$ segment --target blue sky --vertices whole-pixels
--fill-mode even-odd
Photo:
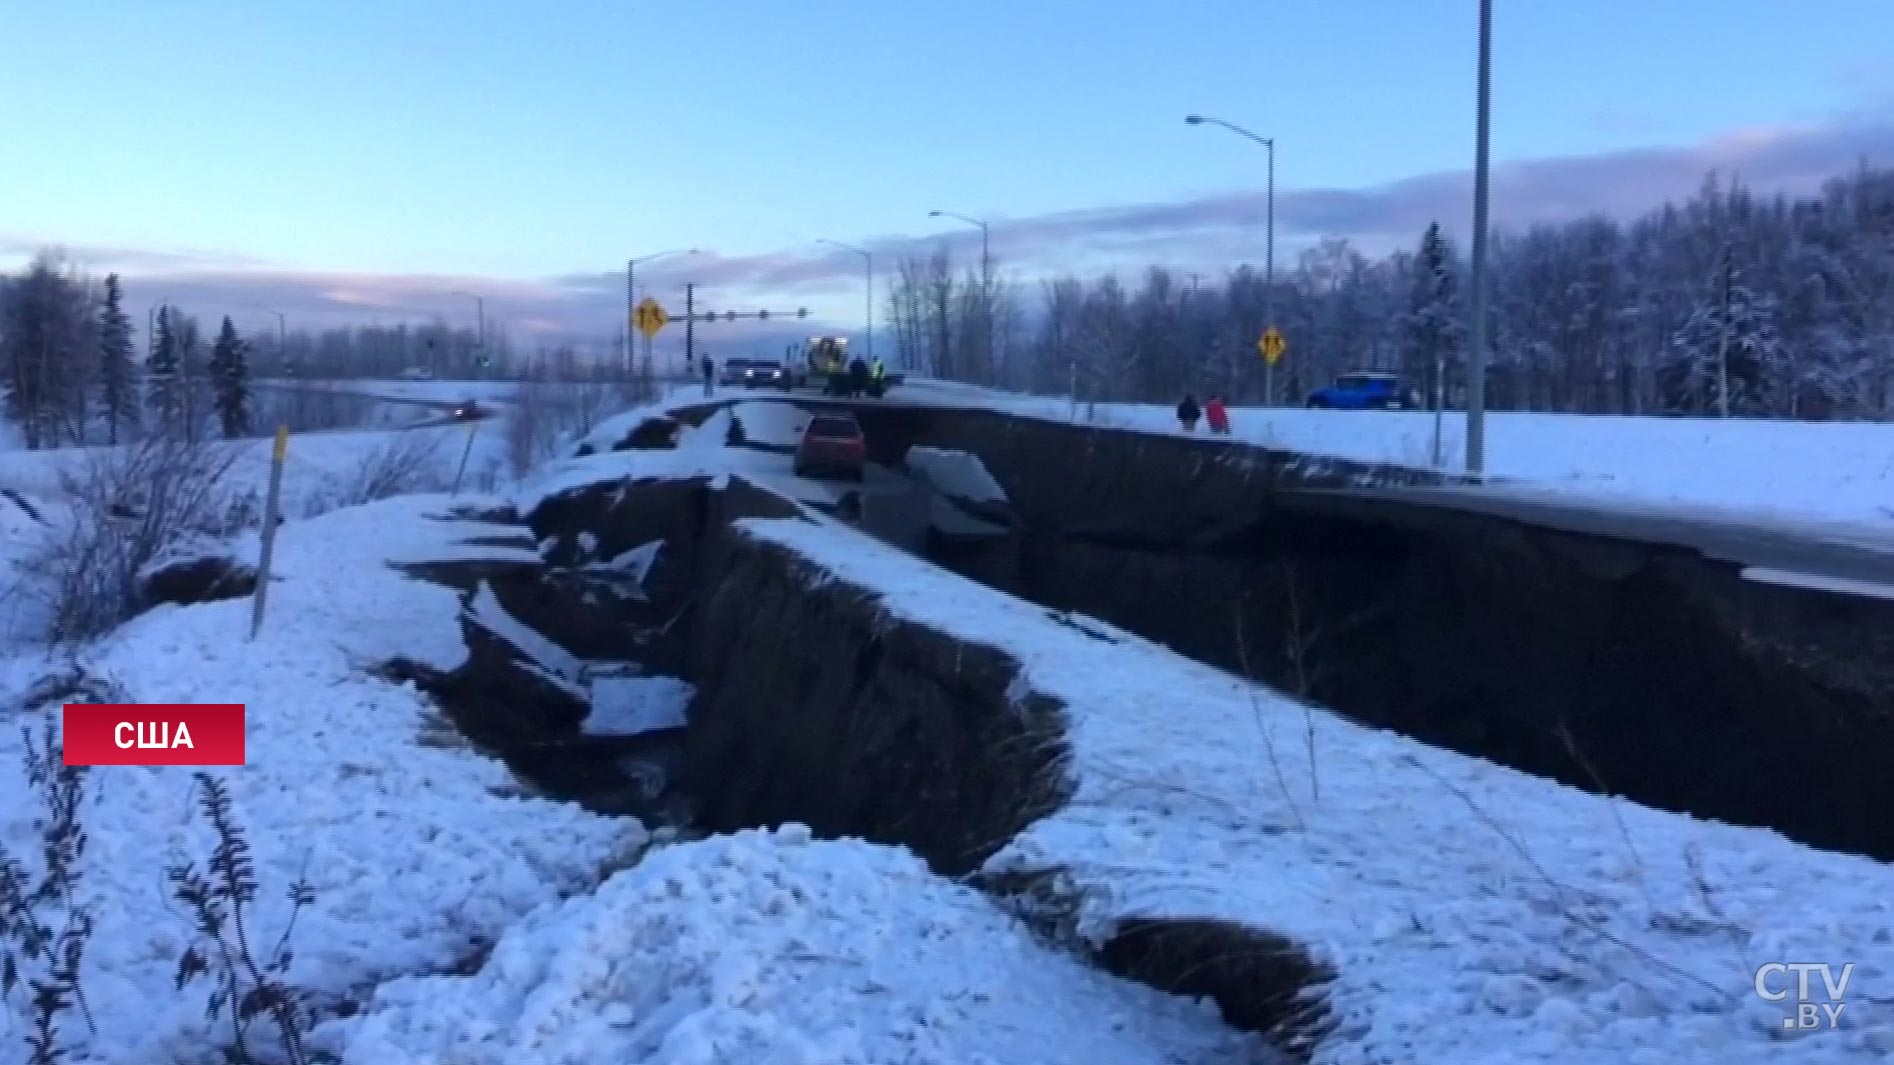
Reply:
[[[460,310],[447,290],[473,287],[524,329],[609,332],[618,319],[599,277],[635,255],[694,245],[715,254],[649,274],[659,288],[692,273],[728,299],[802,303],[847,319],[859,305],[859,261],[816,244],[817,237],[873,245],[885,263],[944,228],[926,215],[935,206],[992,220],[999,251],[1019,273],[1163,263],[1212,270],[1261,253],[1253,216],[1264,152],[1221,130],[1185,127],[1182,114],[1201,110],[1278,138],[1278,262],[1322,234],[1385,245],[1437,215],[1451,228],[1465,225],[1457,186],[1473,157],[1474,0],[1149,0],[602,2],[272,0],[268,2],[89,2],[6,6],[0,116],[0,250],[63,243],[91,270],[123,269],[135,290],[264,303],[311,322]],[[1694,184],[1706,165],[1736,166],[1761,184],[1802,185],[1839,158],[1894,149],[1894,7],[1885,0],[1590,0],[1584,3],[1496,0],[1493,125],[1496,178],[1496,218],[1531,220],[1595,208],[1625,212]]]

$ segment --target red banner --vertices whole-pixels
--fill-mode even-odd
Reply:
[[[65,765],[235,766],[245,764],[245,704],[64,704],[63,753]]]

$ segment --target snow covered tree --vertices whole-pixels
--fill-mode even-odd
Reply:
[[[246,345],[239,336],[230,318],[225,316],[212,352],[209,369],[215,406],[225,437],[233,439],[245,435],[249,429],[249,395]]]
[[[102,413],[106,422],[107,443],[115,445],[119,442],[121,428],[135,429],[139,422],[134,380],[131,322],[122,309],[122,293],[118,274],[111,274],[106,278],[98,325],[99,353],[99,372]]]
[[[1666,408],[1674,413],[1711,414],[1727,412],[1727,416],[1764,417],[1781,410],[1786,414],[1787,390],[1794,388],[1787,352],[1777,328],[1775,299],[1759,295],[1743,282],[1733,262],[1726,261],[1716,292],[1703,299],[1675,335],[1673,358],[1658,372]],[[1723,401],[1727,381],[1727,406]]]
[[[1405,320],[1407,339],[1402,368],[1411,380],[1425,382],[1429,406],[1440,407],[1449,401],[1449,368],[1456,364],[1463,345],[1463,317],[1459,308],[1450,250],[1437,222],[1430,224],[1411,263],[1410,305]]]

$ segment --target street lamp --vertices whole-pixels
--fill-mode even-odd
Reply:
[[[871,360],[874,356],[873,339],[873,260],[872,253],[864,249],[837,241],[826,239],[818,239],[818,243],[830,245],[861,255],[865,263],[865,312],[866,333],[864,345]]]
[[[286,333],[286,317],[282,312],[261,305],[249,303],[242,303],[238,306],[275,315],[278,320],[279,328],[279,359],[286,371],[289,365]]]
[[[944,217],[955,219],[980,228],[982,235],[982,280],[983,286],[990,284],[990,228],[987,222],[952,212],[940,210],[929,211],[929,217],[937,218]]]
[[[994,324],[991,305],[992,299],[990,243],[990,228],[987,222],[949,211],[931,210],[928,217],[938,218],[943,217],[955,219],[980,228],[982,236],[980,313],[983,321],[985,338],[985,358],[990,362],[993,357]]]
[[[1267,328],[1274,328],[1273,305],[1274,186],[1275,140],[1258,135],[1244,128],[1223,120],[1198,114],[1190,114],[1185,117],[1186,123],[1192,125],[1210,124],[1219,126],[1265,146],[1268,151],[1268,168],[1266,210],[1265,320]],[[1266,405],[1274,404],[1273,375],[1273,363],[1266,362],[1265,381]]]
[[[1471,256],[1472,294],[1471,350],[1469,354],[1466,447],[1466,471],[1474,479],[1483,477],[1487,326],[1486,303],[1486,263],[1488,216],[1488,197],[1491,0],[1480,0],[1479,9],[1474,227]]]

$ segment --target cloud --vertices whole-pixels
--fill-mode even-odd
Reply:
[[[27,260],[42,252],[50,251],[102,271],[140,272],[179,269],[245,269],[265,266],[263,262],[252,257],[205,251],[185,250],[158,251],[107,245],[72,245],[15,234],[0,234],[0,260]]]
[[[535,280],[285,271],[215,253],[96,247],[68,249],[69,255],[92,270],[121,269],[131,304],[169,300],[207,317],[228,313],[253,327],[269,325],[278,310],[299,326],[441,318],[473,324],[476,293],[486,301],[486,313],[525,343],[608,339],[626,313],[622,266]],[[1739,179],[1760,193],[1806,193],[1865,159],[1886,165],[1894,161],[1894,105],[1879,103],[1823,125],[1743,128],[1695,145],[1631,149],[1604,154],[1527,160],[1495,166],[1491,176],[1494,224],[1507,228],[1558,222],[1595,212],[1626,217],[1693,193],[1710,171]],[[994,255],[1017,277],[1138,269],[1156,263],[1208,272],[1262,256],[1266,204],[1261,190],[1189,200],[1112,206],[992,222]],[[639,266],[636,279],[678,312],[684,282],[698,284],[698,310],[810,308],[809,319],[719,322],[700,331],[713,350],[751,344],[761,351],[813,332],[853,330],[859,322],[863,260],[842,248],[809,247],[744,256],[676,255]],[[1346,236],[1371,253],[1411,244],[1432,220],[1458,235],[1469,229],[1472,177],[1468,170],[1419,175],[1376,187],[1279,189],[1276,206],[1278,263],[1322,237]],[[886,237],[859,242],[875,255],[879,285],[900,258],[948,246],[965,266],[979,253],[977,230],[926,238]],[[0,235],[0,256],[30,254],[42,245]],[[681,345],[681,327],[671,328],[659,344]]]

